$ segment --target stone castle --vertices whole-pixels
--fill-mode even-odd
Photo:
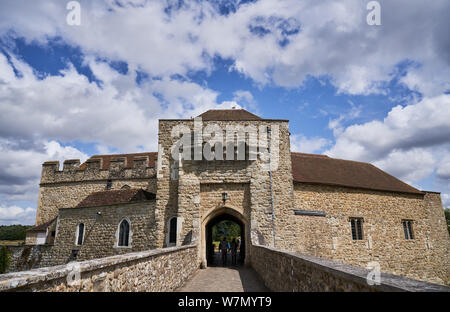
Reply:
[[[381,271],[444,285],[449,285],[449,236],[439,193],[418,190],[370,164],[331,158],[326,156],[290,152],[289,120],[263,119],[242,109],[210,110],[200,115],[201,121],[200,132],[214,133],[218,143],[208,140],[208,135],[197,137],[194,132],[198,130],[197,119],[159,120],[158,152],[148,153],[93,156],[82,164],[77,160],[64,160],[63,169],[59,171],[59,162],[47,162],[43,164],[39,193],[36,226],[27,232],[26,245],[46,245],[41,261],[46,265],[64,264],[72,260],[86,260],[150,249],[197,244],[197,264],[206,268],[212,240],[212,226],[222,220],[233,220],[241,227],[242,249],[246,262],[250,259],[253,245],[264,245],[362,267],[373,261],[379,262]],[[232,142],[237,137],[236,144],[220,145],[220,129],[257,129],[257,136],[268,140],[265,148],[252,148],[252,135],[231,134]],[[174,146],[179,147],[181,133],[193,133],[194,158],[186,157],[185,146],[177,158],[173,157]],[[195,154],[195,146],[208,147],[218,156],[213,159]],[[276,151],[276,164],[271,162]]]

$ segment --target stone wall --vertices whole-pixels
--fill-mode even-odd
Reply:
[[[251,265],[260,276],[268,288],[274,291],[297,292],[336,292],[361,291],[366,292],[387,291],[391,292],[406,291],[441,291],[450,292],[450,287],[433,284],[384,273],[380,273],[380,284],[369,285],[367,282],[367,277],[370,271],[361,267],[348,265],[325,259],[297,253],[281,251],[272,247],[258,246],[252,245]]]
[[[26,235],[25,244],[28,245],[36,245],[37,243],[37,238],[38,232],[27,232]]]
[[[197,246],[184,246],[155,250],[145,251],[80,262],[74,262],[64,265],[49,267],[23,272],[0,275],[0,291],[10,291],[19,292],[23,291],[44,292],[90,292],[94,291],[123,292],[143,292],[172,291],[183,285],[196,271],[200,265],[197,259]],[[80,272],[79,283],[72,283],[77,276]]]
[[[183,219],[183,226],[179,241],[181,245],[187,236],[192,237],[192,241],[198,241],[202,232],[202,225],[205,212],[210,209],[212,205],[220,205],[221,187],[217,185],[215,191],[208,191],[213,203],[200,194],[208,185],[223,184],[224,189],[229,188],[231,192],[245,193],[249,188],[249,198],[247,199],[251,206],[251,210],[248,214],[248,226],[251,240],[257,242],[272,242],[272,231],[271,198],[269,174],[268,170],[262,169],[263,160],[259,158],[255,160],[222,160],[180,161],[172,159],[170,152],[178,138],[172,136],[172,129],[177,126],[184,126],[194,131],[194,120],[159,120],[159,140],[157,192],[157,209],[159,244],[164,245],[168,221],[172,216],[177,216]],[[203,127],[215,125],[224,131],[229,126],[256,127],[270,127],[274,129],[272,135],[278,135],[279,139],[278,151],[279,159],[278,167],[273,170],[273,184],[274,205],[276,213],[275,221],[278,235],[277,239],[280,245],[287,247],[292,245],[294,241],[288,238],[288,233],[293,233],[293,218],[284,217],[292,213],[293,194],[289,132],[288,122],[284,120],[261,120],[259,121],[209,121],[203,122]],[[234,209],[240,213],[245,212],[245,201],[235,202]],[[177,168],[177,178],[172,178],[173,168]],[[238,201],[238,199],[230,197],[230,201]]]
[[[13,272],[29,270],[42,267],[46,265],[47,259],[50,259],[52,245],[36,245],[32,246],[26,245],[20,246],[7,246],[11,256],[10,260],[10,264],[6,272]]]
[[[63,170],[59,171],[59,162],[47,162],[43,164],[41,178],[38,200],[38,204],[36,220],[36,226],[48,221],[57,216],[59,208],[69,208],[74,207],[86,197],[93,192],[106,190],[107,180],[112,180],[112,189],[121,189],[125,184],[133,188],[140,188],[156,193],[156,185],[155,168],[146,167],[146,163],[142,161],[142,157],[138,157],[131,168],[126,168],[124,162],[116,161],[112,163],[110,169],[101,169],[101,160],[89,160],[86,164],[86,168],[81,170],[79,166],[79,159],[75,162],[71,160],[65,162]]]
[[[330,259],[349,264],[365,267],[370,261],[376,261],[380,263],[381,271],[406,276],[412,278],[446,285],[450,284],[450,277],[449,238],[439,194],[428,193],[424,196],[420,195],[372,191],[333,186],[306,184],[298,184],[294,185],[295,193],[295,209],[324,212],[326,216],[317,216],[299,215],[295,216],[297,241],[296,248],[292,250],[311,255]],[[363,217],[363,240],[352,240],[351,226],[348,217]],[[406,241],[402,224],[403,219],[413,220],[414,239]]]
[[[70,208],[60,209],[57,225],[56,237],[52,252],[47,264],[52,265],[57,265],[66,263],[71,260],[72,250],[74,249],[78,250],[77,260],[86,260],[114,255],[146,250],[154,248],[155,212],[155,200],[151,200],[134,203],[120,204],[98,207],[76,208]],[[123,219],[127,219],[130,223],[130,234],[129,238],[130,246],[125,247],[117,246],[119,224]],[[84,223],[84,240],[82,246],[76,245],[77,228],[79,223]]]

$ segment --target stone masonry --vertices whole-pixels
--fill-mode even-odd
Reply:
[[[449,242],[447,230],[437,221],[444,219],[440,196],[434,193],[429,193],[425,195],[403,194],[353,189],[334,186],[295,184],[296,207],[300,209],[325,212],[326,216],[295,216],[297,241],[295,250],[299,252],[330,259],[353,265],[367,266],[368,262],[375,261],[380,262],[381,271],[442,284],[449,284]],[[348,217],[363,217],[363,240],[352,240],[351,227]],[[414,239],[406,240],[402,223],[404,219],[413,221]],[[435,218],[435,222],[430,222],[431,218]],[[433,202],[435,207],[430,209]]]
[[[137,292],[150,292],[173,291],[184,284],[187,279],[198,269],[196,259],[197,253],[196,246],[171,247],[163,250],[158,249],[79,262],[72,262],[67,264],[17,273],[4,274],[0,276],[0,291],[29,292]]]
[[[95,158],[95,156],[85,163],[85,168],[80,167],[80,160],[65,160],[63,170],[59,172],[59,162],[47,162],[43,164],[38,200],[38,205],[36,221],[36,225],[49,221],[58,215],[58,209],[74,207],[87,196],[93,192],[105,190],[109,179],[111,182],[111,189],[119,189],[126,185],[132,188],[142,188],[154,193],[156,190],[156,184],[155,169],[149,166],[149,156],[138,156],[134,157],[131,167],[126,162],[126,158],[122,157],[118,157],[110,162],[110,167],[107,169],[103,169],[102,158]]]
[[[263,119],[243,110],[212,110],[202,114],[200,130],[197,119],[164,119],[159,121],[158,153],[150,153],[94,156],[81,165],[79,160],[64,161],[63,170],[59,170],[59,162],[47,162],[43,164],[38,203],[36,227],[57,217],[56,237],[50,253],[46,252],[45,263],[59,264],[66,263],[73,249],[79,249],[78,261],[148,249],[197,244],[195,264],[206,266],[207,229],[216,218],[229,216],[242,223],[245,233],[246,264],[250,264],[252,245],[274,246],[284,251],[292,251],[362,267],[373,261],[378,262],[384,272],[446,285],[450,284],[449,251],[450,243],[439,193],[422,192],[367,164],[334,159],[321,155],[291,153],[289,124],[287,120]],[[178,144],[182,134],[202,132],[213,128],[214,138],[228,135],[227,128],[258,129],[258,137],[278,138],[276,146],[270,146],[271,152],[279,156],[277,166],[269,171],[267,158],[261,150],[256,150],[256,159],[246,156],[241,160],[236,159],[236,147],[224,146],[224,152],[235,155],[233,160],[192,160],[172,157],[172,149]],[[79,203],[94,192],[124,188],[141,189],[156,194],[156,201],[137,203],[119,203],[110,206],[75,208]],[[118,224],[123,217],[131,221],[132,247],[116,248]],[[350,218],[362,218],[362,240],[353,240]],[[81,221],[86,225],[86,240],[82,246],[75,246],[76,228]],[[405,239],[402,220],[411,221],[414,239]],[[176,218],[176,243],[169,242],[172,218]],[[204,136],[200,142],[190,141],[191,146],[205,148],[209,136]],[[234,133],[230,136],[236,142],[238,135]],[[223,192],[227,194],[226,202],[222,197]],[[250,153],[250,147],[246,146],[246,153]],[[246,144],[251,143],[248,135]]]
[[[71,253],[74,249],[78,250],[77,260],[83,261],[108,256],[152,249],[156,248],[152,245],[155,240],[154,236],[155,228],[154,220],[155,204],[154,200],[135,203],[131,203],[97,207],[79,208],[70,208],[60,209],[57,228],[57,237],[52,251],[51,260],[46,264],[57,265],[66,263],[71,260]],[[118,225],[125,217],[130,223],[130,246],[122,247],[117,245]],[[76,232],[78,223],[83,223],[86,230],[82,246],[76,244]]]
[[[265,285],[273,291],[296,292],[418,292],[450,292],[450,287],[443,286],[419,281],[394,275],[383,273],[376,275],[370,270],[356,266],[352,266],[329,260],[293,252],[285,252],[271,247],[261,246],[252,246],[252,257],[251,262],[252,266],[264,281]],[[372,284],[368,283],[367,279],[368,275]]]

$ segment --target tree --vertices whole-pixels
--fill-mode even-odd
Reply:
[[[447,224],[447,228],[450,235],[450,209],[448,206],[444,211]]]
[[[8,268],[10,264],[10,254],[8,248],[4,245],[3,245],[0,250],[0,274],[1,274],[5,273]]]
[[[240,226],[236,223],[227,219],[216,224],[212,229],[213,239],[215,241],[221,240],[222,237],[225,237],[229,239],[240,237],[241,233],[240,232]]]
[[[32,226],[16,225],[1,225],[0,228],[0,240],[25,240],[26,234],[26,230],[30,228]]]

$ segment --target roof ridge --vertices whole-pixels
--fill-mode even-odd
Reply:
[[[327,184],[330,185],[337,185],[382,191],[389,191],[405,193],[424,194],[421,191],[370,163],[365,162],[328,157],[320,157],[320,155],[304,155],[297,153],[292,153],[292,170],[294,182]]]
[[[89,158],[99,157],[112,156],[121,156],[138,155],[152,154],[156,154],[159,152],[140,152],[138,153],[126,153],[108,154],[98,154],[90,156]]]
[[[291,155],[300,156],[316,157],[325,158],[331,158],[328,155],[322,154],[303,153],[301,152],[291,152]]]

